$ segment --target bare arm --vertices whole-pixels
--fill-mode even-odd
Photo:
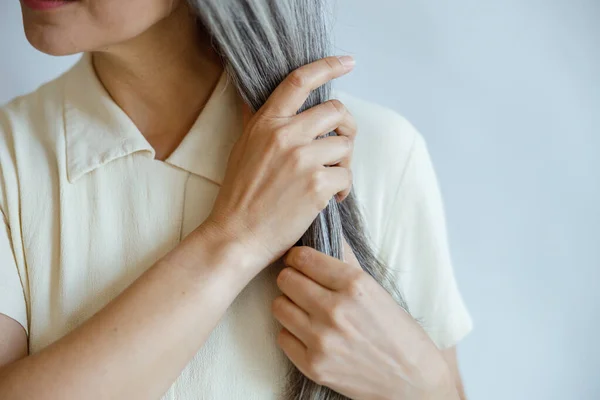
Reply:
[[[92,399],[125,398],[156,398],[166,391],[190,359],[202,345],[229,305],[252,277],[251,270],[243,265],[244,256],[239,250],[208,232],[195,232],[174,251],[156,264],[111,303],[79,328],[35,355],[21,359],[0,369],[0,397],[7,400],[28,398],[47,399],[81,398]],[[21,344],[5,355],[4,360],[9,361],[24,350]],[[13,335],[15,344],[23,342],[23,330],[20,334]]]

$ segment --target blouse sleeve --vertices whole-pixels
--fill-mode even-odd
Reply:
[[[383,229],[381,254],[399,285],[410,313],[420,323],[436,345],[441,349],[452,347],[472,330],[473,325],[471,317],[464,303],[455,278],[449,250],[443,203],[437,179],[426,144],[421,135],[417,133],[399,184],[392,200]]]
[[[3,212],[0,211],[0,314],[3,314],[13,319],[22,325],[26,332],[28,331],[26,304],[24,293],[14,256],[13,250],[10,238],[10,229]]]

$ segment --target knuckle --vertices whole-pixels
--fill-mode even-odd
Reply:
[[[273,137],[277,139],[286,139],[289,137],[290,133],[290,128],[286,125],[281,125],[273,129]]]
[[[273,300],[272,305],[272,310],[273,314],[280,315],[283,311],[284,310],[287,303],[284,297],[282,296],[278,296]]]
[[[327,314],[331,323],[335,326],[343,326],[343,321],[345,317],[345,308],[342,303],[338,301],[330,305],[327,311]]]
[[[363,273],[358,273],[350,279],[346,288],[347,293],[353,298],[357,298],[363,296],[365,292],[365,279]]]
[[[304,265],[309,264],[312,256],[311,248],[304,246],[300,246],[292,249],[292,259],[295,265]]]
[[[313,202],[317,212],[321,212],[322,211],[327,207],[329,203],[329,199],[321,193],[317,194],[313,194],[314,198]]]
[[[324,59],[324,60],[329,69],[333,71],[337,71],[340,67],[344,68],[339,58],[335,57],[328,57]]]
[[[300,89],[304,88],[307,84],[308,78],[305,72],[301,69],[297,69],[293,71],[288,75],[288,82],[293,88]]]
[[[352,151],[354,144],[353,140],[350,138],[346,136],[338,136],[341,137],[349,152],[353,152]]]
[[[271,138],[271,147],[277,150],[282,150],[286,148],[289,142],[289,138],[290,134],[289,128],[286,126],[282,126],[274,129],[273,134]]]
[[[345,115],[347,112],[346,108],[342,102],[336,99],[328,100],[328,104],[332,107],[334,111],[341,115]]]
[[[323,354],[318,350],[314,349],[306,355],[306,363],[309,371],[312,378],[316,378],[317,376],[321,377],[323,370]]]
[[[310,378],[318,384],[323,385],[327,380],[327,375],[325,371],[325,366],[324,359],[323,355],[318,352],[312,351],[307,356],[307,372]]]
[[[316,335],[313,342],[313,347],[317,354],[323,355],[327,354],[327,353],[330,348],[329,344],[330,340],[329,336],[325,333],[321,333],[321,334]]]
[[[277,278],[277,284],[280,286],[284,284],[291,277],[293,273],[293,268],[289,267],[285,267],[287,268],[282,269],[278,275]]]
[[[306,156],[304,151],[302,147],[298,147],[293,150],[292,151],[290,155],[290,160],[292,167],[295,171],[299,171],[304,169],[306,162]]]
[[[334,193],[329,193],[329,186],[328,182],[327,171],[322,169],[318,169],[311,175],[308,186],[308,193],[310,197],[319,211],[325,209],[329,203]]]
[[[320,170],[315,170],[312,174],[310,178],[309,186],[309,190],[314,194],[321,194],[325,188],[326,180],[324,171]]]

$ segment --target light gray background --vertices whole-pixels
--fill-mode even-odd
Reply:
[[[339,81],[339,88],[394,108],[414,123],[427,139],[438,173],[446,203],[456,275],[476,325],[472,334],[459,346],[461,363],[470,399],[494,400],[600,400],[600,353],[597,336],[600,329],[600,157],[600,1],[596,0],[420,0],[338,1],[336,26],[338,52],[354,54],[359,62],[352,75]],[[75,58],[54,59],[31,50],[22,34],[18,2],[13,0],[0,2],[0,103],[29,90],[67,68]]]

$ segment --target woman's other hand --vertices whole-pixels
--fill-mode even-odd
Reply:
[[[248,116],[243,133],[231,152],[225,178],[211,213],[203,225],[213,227],[246,247],[253,266],[263,268],[280,257],[297,242],[319,213],[335,194],[340,202],[349,194],[352,181],[350,165],[356,127],[353,118],[340,101],[332,100],[297,114],[311,92],[331,80],[349,72],[354,64],[352,57],[329,57],[304,66],[294,71],[279,85],[265,104],[254,116]],[[339,136],[314,139],[335,130]]]
[[[307,247],[293,247],[283,259],[288,267],[282,270],[276,282],[284,294],[273,301],[273,315],[284,326],[278,337],[278,344],[300,371],[311,379],[351,398],[360,399],[458,399],[458,392],[442,354],[417,322],[397,304],[395,300],[371,277],[361,269],[349,246],[345,243],[346,263]]]

